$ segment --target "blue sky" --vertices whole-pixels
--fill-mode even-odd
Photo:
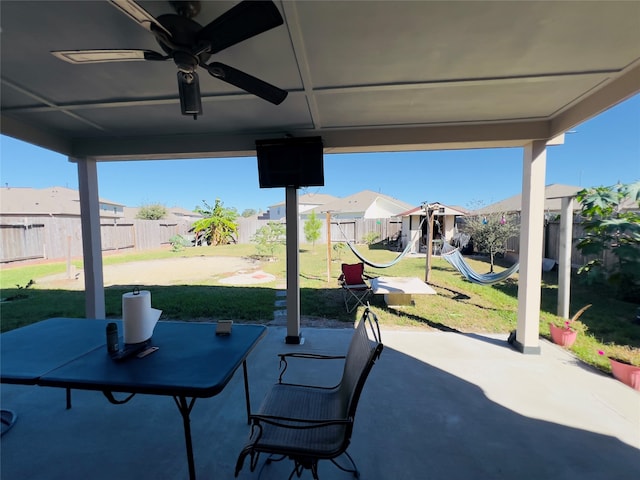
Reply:
[[[468,207],[480,204],[487,205],[521,192],[522,148],[363,154],[325,155],[325,186],[301,189],[300,193],[324,193],[342,197],[367,189],[384,193],[416,206],[426,201]],[[240,212],[248,208],[265,210],[271,205],[284,201],[284,189],[259,189],[257,163],[255,157],[245,158],[148,161],[128,162],[105,162],[98,165],[99,193],[101,198],[131,206],[155,203],[192,209],[204,200],[211,204],[219,197],[227,207],[235,207]],[[578,126],[565,136],[565,145],[550,147],[547,151],[546,184],[556,183],[586,187],[624,183],[640,180],[640,94]],[[52,185],[78,189],[77,168],[63,156],[2,135],[0,139],[0,181],[2,186],[44,188]]]

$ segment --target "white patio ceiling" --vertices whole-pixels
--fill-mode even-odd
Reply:
[[[200,72],[204,114],[195,121],[180,113],[174,62],[132,62],[72,65],[51,56],[50,50],[128,48],[159,50],[154,37],[106,2],[8,1],[1,1],[1,132],[73,157],[114,158],[218,157],[254,154],[254,139],[284,136],[322,135],[327,152],[457,148],[524,145],[531,140],[550,138],[640,91],[640,2],[594,2],[332,1],[276,2],[286,24],[219,52],[211,59],[236,67],[290,92],[288,98],[278,107]],[[196,21],[204,25],[231,8],[236,2],[204,2]],[[167,1],[139,1],[153,16],[173,12]]]

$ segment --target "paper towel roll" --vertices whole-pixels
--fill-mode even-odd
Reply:
[[[123,294],[122,299],[123,324],[124,332],[124,344],[134,344],[143,342],[151,338],[153,331],[162,311],[151,307],[151,292],[142,290]]]

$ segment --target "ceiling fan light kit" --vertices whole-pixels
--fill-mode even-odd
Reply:
[[[177,72],[181,110],[183,115],[193,115],[194,119],[196,119],[198,115],[202,114],[202,108],[199,81],[198,76],[196,72],[187,73],[180,71]]]
[[[283,19],[272,0],[258,1],[244,0],[208,24],[203,27],[191,18],[200,12],[200,1],[169,1],[177,14],[166,14],[155,18],[133,0],[109,0],[112,5],[154,35],[159,45],[166,55],[150,50],[135,49],[131,50],[67,50],[50,52],[58,58],[72,64],[99,63],[129,61],[164,61],[172,58],[177,67],[178,89],[182,114],[196,117],[202,114],[202,105],[197,67],[203,68],[212,76],[276,105],[282,103],[287,96],[288,92],[239,70],[219,62],[207,63],[212,55],[232,46],[283,24]]]

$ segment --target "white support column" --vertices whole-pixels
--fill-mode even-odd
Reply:
[[[286,197],[285,201],[286,215],[286,264],[287,286],[287,335],[284,341],[289,344],[300,344],[302,341],[300,330],[300,300],[299,277],[299,225],[298,202],[298,192],[296,187],[286,187]]]
[[[83,251],[85,286],[85,314],[87,318],[96,318],[101,319],[106,317],[103,272],[100,224],[100,215],[97,170],[96,161],[91,159],[69,159],[77,163],[78,171]]]
[[[535,141],[524,147],[521,225],[520,238],[520,261],[518,295],[518,313],[515,345],[522,353],[531,354],[540,354],[539,337],[539,320],[541,295],[543,231],[545,188],[546,152],[546,141]]]
[[[563,197],[561,201],[560,235],[559,252],[558,283],[558,304],[557,315],[563,318],[569,319],[570,301],[571,263],[572,239],[573,215],[573,197]]]

